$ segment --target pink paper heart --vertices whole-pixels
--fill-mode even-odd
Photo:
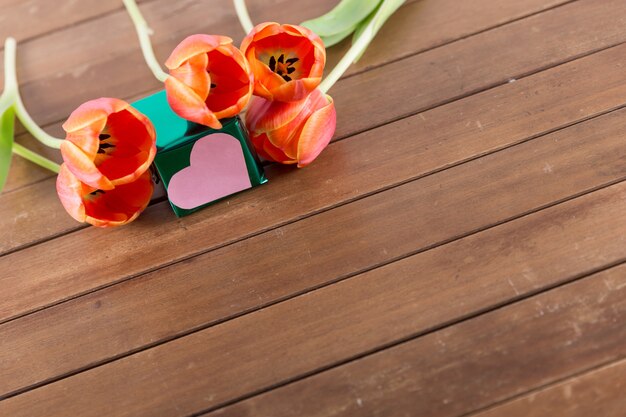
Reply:
[[[171,178],[168,188],[168,195],[171,202],[183,209],[192,209],[218,199],[249,188],[252,186],[249,178],[246,164],[240,142],[232,136],[224,133],[215,133],[199,139],[193,146],[190,157],[190,166],[178,172]]]

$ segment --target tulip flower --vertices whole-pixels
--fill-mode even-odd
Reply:
[[[324,46],[319,36],[310,30],[303,27],[269,22],[257,25],[242,42],[241,49],[248,60],[254,74],[254,94],[264,98],[269,101],[273,100],[287,102],[302,100],[320,84],[322,77],[326,59],[326,54]]]
[[[241,112],[251,98],[253,87],[253,77],[248,63],[244,56],[232,43],[232,39],[222,36],[202,35],[198,34],[187,37],[176,47],[166,62],[170,75],[165,82],[168,101],[173,111],[183,118],[216,129],[221,129],[220,119],[232,117]]]
[[[102,190],[88,185],[80,181],[70,170],[68,164],[62,164],[56,186],[58,195],[63,206],[70,215],[79,222],[85,222],[98,227],[112,227],[124,225],[136,219],[147,206],[153,193],[153,185],[150,171],[146,171],[134,181],[126,184],[116,186],[109,190]]]
[[[254,97],[246,115],[246,124],[253,144],[259,154],[268,160],[288,164],[296,164],[300,167],[304,167],[313,161],[329,143],[335,131],[336,125],[336,112],[332,98],[315,88],[304,100],[296,102],[288,102],[270,101],[260,97]]]
[[[154,128],[149,119],[122,100],[110,98],[101,98],[84,103],[75,110],[63,125],[67,135],[60,148],[67,169],[83,183],[100,190],[110,190],[120,185],[132,182],[144,174],[154,159],[156,152],[156,136]]]

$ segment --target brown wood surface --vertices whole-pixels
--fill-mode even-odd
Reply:
[[[589,190],[626,179],[623,160],[626,155],[626,129],[621,122],[626,115],[626,109],[616,112],[458,167],[444,171],[311,218],[266,233],[143,277],[32,315],[0,327],[0,339],[5,340],[10,355],[6,363],[16,363],[31,358],[31,372],[26,376],[11,368],[0,371],[10,376],[0,388],[2,394],[144,347],[209,323],[222,320],[350,274],[352,270],[365,270],[530,211],[549,203],[571,197],[572,192]],[[272,259],[273,290],[262,294],[255,290],[266,269],[265,259]],[[36,322],[58,323],[66,331],[61,333],[46,327],[39,335],[26,331],[37,327]],[[107,327],[107,323],[127,316],[130,311],[145,318],[138,322],[124,320],[114,327]],[[61,343],[65,337],[79,340],[77,352],[67,352]],[[441,218],[441,209],[464,205],[466,209]],[[70,317],[83,317],[82,321],[69,330],[64,324]],[[348,244],[355,241],[369,241],[368,250]],[[281,254],[271,255],[277,249],[270,242],[277,239],[281,242]],[[90,328],[103,328],[100,333],[89,335]],[[164,286],[168,287],[168,300],[162,299]],[[596,170],[580,169],[588,165],[603,167]],[[447,198],[438,196],[442,188],[448,190]],[[485,178],[492,178],[491,183],[478,186]],[[193,291],[195,301],[184,302]],[[140,309],[132,302],[142,297]],[[97,305],[98,315],[87,315]],[[467,189],[477,190],[471,197],[465,193]],[[504,176],[505,166],[515,167]],[[506,193],[507,188],[516,190],[514,196]],[[54,334],[60,335],[58,342],[50,338]],[[290,263],[304,253],[306,258]],[[359,212],[358,222],[350,221]],[[233,277],[249,277],[241,282]],[[35,372],[36,365],[41,367],[41,374]],[[197,270],[207,271],[199,278]],[[112,310],[107,315],[103,311],[107,307]],[[405,223],[402,233],[397,231]]]
[[[183,219],[175,219],[166,201],[154,204],[134,224],[115,230],[89,229],[71,220],[58,203],[52,175],[16,157],[0,207],[0,416],[292,416],[412,415],[445,416],[621,416],[624,409],[623,376],[626,340],[626,181],[626,4],[621,0],[409,0],[384,28],[360,62],[331,90],[339,116],[334,142],[311,167],[301,170],[268,165],[269,184],[233,197]],[[50,133],[61,135],[60,124],[80,102],[103,95],[133,100],[160,88],[142,60],[131,22],[120,1],[0,0],[0,35],[18,38],[18,73],[26,107]],[[139,4],[153,30],[156,54],[162,61],[182,38],[194,32],[224,33],[239,42],[242,32],[230,2],[214,0],[144,0]],[[298,22],[329,10],[337,1],[248,0],[253,19]],[[45,150],[19,126],[18,141],[59,161],[58,151]],[[329,69],[350,46],[345,42],[329,50]]]
[[[214,407],[359,355],[489,307],[574,277],[626,258],[626,239],[613,231],[625,229],[626,218],[615,224],[607,223],[626,209],[626,183],[622,183],[488,231],[375,271],[267,308],[39,388],[0,403],[0,412],[17,416],[56,410],[73,415],[94,416],[120,411],[131,416],[152,415],[155,410],[186,415]],[[543,341],[552,331],[561,343],[572,341],[578,324],[586,338],[570,347],[569,355],[590,355],[588,361],[626,354],[626,328],[623,323],[626,307],[624,273],[613,285],[618,288],[606,297],[599,313],[592,309],[601,297],[584,287],[579,293],[597,319],[587,323],[574,321],[581,312],[568,310],[585,303],[567,293],[557,299],[557,315],[548,315],[549,327],[539,328],[527,335],[526,327],[514,319],[531,319],[528,314],[505,314],[499,319],[491,319],[493,326],[484,326],[490,317],[470,321],[470,329],[483,329],[486,340],[503,331],[502,340],[527,346],[529,351],[545,357],[541,363],[544,367],[554,353],[523,338],[531,336]],[[472,348],[481,335],[461,331],[465,349],[454,350],[461,358],[472,355],[489,362],[494,359],[490,352]],[[417,352],[409,346],[399,348],[424,359],[423,364],[438,368],[454,360],[426,352]],[[305,400],[290,393],[269,404],[285,404],[286,416]],[[544,297],[527,302],[533,311],[555,309]],[[472,375],[473,360],[459,361],[465,372],[449,369],[450,375]],[[431,391],[416,401],[425,408],[439,403]],[[441,275],[418,262],[424,258],[449,270]],[[507,268],[519,264],[519,275],[501,277],[502,263]],[[577,242],[569,228],[596,232]],[[555,272],[576,266],[580,259],[585,266],[559,277]],[[469,397],[455,404],[475,406],[475,393],[469,393]],[[465,275],[474,273],[472,265],[492,274],[477,274],[476,282]],[[510,347],[492,343],[486,347],[504,354]],[[484,390],[485,399],[497,400],[497,390]],[[585,245],[602,244],[607,250],[592,252]],[[423,365],[409,367],[416,375],[425,375]],[[563,361],[572,360],[571,366],[581,366],[583,357],[570,359],[564,356]],[[530,378],[546,377],[523,366]],[[384,379],[386,363],[373,376]],[[342,380],[332,375],[319,386]],[[314,403],[327,396],[318,387],[319,397],[310,399]],[[476,378],[478,390],[488,378]],[[466,384],[450,385],[466,393]],[[535,258],[548,264],[534,268]],[[602,294],[610,291],[600,278]],[[503,384],[511,375],[505,374],[497,381]],[[373,366],[364,362],[364,372],[369,372]],[[463,302],[464,294],[473,294],[471,300]],[[480,238],[494,233],[501,237],[490,236],[482,243]],[[415,362],[399,360],[402,367]],[[92,311],[98,309],[97,301],[89,306]],[[354,383],[367,379],[358,374]],[[417,400],[406,393],[405,401]],[[538,252],[554,256],[537,257]],[[275,415],[274,411],[257,415]],[[565,262],[557,265],[555,258]],[[432,277],[427,283],[422,277]],[[288,397],[295,401],[289,406]],[[571,259],[562,253],[574,255]]]
[[[574,377],[562,382],[525,395],[520,398],[494,407],[473,415],[477,417],[496,417],[505,415],[509,417],[550,417],[558,415],[564,417],[585,417],[594,415],[608,417],[618,417],[623,415],[626,408],[626,360],[622,360]]]
[[[626,327],[622,325],[626,319],[626,266],[622,265],[577,282],[493,311],[476,318],[443,328],[374,354],[256,397],[210,415],[235,416],[289,416],[296,415],[371,416],[378,415],[393,416],[420,415],[455,416],[577,372],[623,358],[626,354]],[[529,404],[522,415],[528,416],[535,407]],[[576,402],[583,402],[586,398],[577,398]],[[505,412],[495,415],[510,416]],[[564,415],[558,412],[551,416]]]
[[[621,105],[626,87],[621,80],[624,45],[537,75],[538,79],[531,77],[398,122],[330,146],[350,146],[348,151],[339,150],[337,159],[331,160],[332,150],[316,164],[328,167],[282,175],[286,170],[269,171],[271,182],[266,186],[216,205],[194,216],[174,221],[167,202],[152,207],[135,223],[126,228],[104,232],[94,229],[84,229],[79,232],[85,238],[77,240],[73,234],[0,258],[0,269],[11,269],[0,282],[8,291],[0,294],[0,318],[6,319],[146,271],[171,263],[316,212],[427,173],[523,139],[526,134],[538,134],[544,129],[555,128]],[[159,235],[160,246],[151,250],[151,257],[138,257],[127,248],[137,247]],[[75,256],[81,259],[79,272],[73,268],[50,268],[49,257],[63,261],[67,256]],[[587,74],[605,63],[607,68],[602,81],[589,78]],[[31,280],[17,279],[25,273],[33,275]],[[590,97],[584,97],[587,86],[593,92]],[[503,113],[497,108],[516,109]],[[162,217],[169,217],[172,221],[164,223]],[[379,133],[390,129],[393,135]],[[102,246],[110,246],[106,252],[101,251]],[[361,144],[367,136],[368,146]],[[599,93],[593,91],[593,87],[600,87]],[[207,236],[207,227],[213,231]],[[28,264],[19,259],[29,259]],[[23,293],[30,296],[14,296]]]

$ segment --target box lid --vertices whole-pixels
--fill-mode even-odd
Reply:
[[[171,149],[180,145],[200,134],[205,135],[217,131],[184,119],[175,114],[168,103],[165,90],[162,90],[158,92],[132,103],[132,106],[149,118],[155,127],[157,137],[156,142],[157,146],[157,150],[164,150]],[[224,128],[235,120],[235,118],[221,120]]]

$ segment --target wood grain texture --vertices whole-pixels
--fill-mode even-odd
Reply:
[[[186,262],[40,312],[0,326],[0,340],[5,340],[0,350],[0,356],[6,359],[4,366],[0,365],[0,374],[7,376],[0,384],[0,396],[127,353],[203,326],[223,320],[329,282],[335,279],[388,261],[584,191],[626,178],[625,109],[436,174],[331,211],[221,249]],[[29,373],[13,365],[29,362]],[[142,317],[142,320],[128,320],[129,315]],[[349,242],[367,242],[352,247]],[[463,206],[464,210],[455,212],[453,208]],[[65,340],[72,340],[70,348]]]
[[[432,51],[412,57],[368,77],[354,77],[346,91],[364,91],[336,101],[340,118],[337,135],[341,137],[366,129],[363,120],[371,120],[370,127],[396,119],[402,114],[408,114],[437,104],[531,72],[537,68],[552,65],[579,55],[622,42],[626,39],[621,29],[626,11],[620,2],[599,7],[586,0],[584,5],[573,8],[576,3],[545,13],[550,15],[541,19],[543,14],[497,29],[492,34],[484,33],[474,40],[452,45],[444,51]],[[59,39],[46,38],[28,45],[24,54],[24,71],[20,71],[26,103],[37,121],[46,124],[62,120],[81,102],[99,96],[125,97],[155,90],[159,85],[147,70],[137,46],[127,41],[134,36],[127,16],[120,12],[99,20],[89,27],[78,26],[54,35]],[[407,27],[406,23],[391,20],[372,48],[377,54],[363,57],[360,65],[379,66],[407,55],[409,50],[426,50],[451,39],[467,36],[470,32],[488,29],[484,15],[494,17],[488,23],[493,26],[527,13],[535,12],[556,2],[516,2],[506,0],[501,7],[492,8],[488,0],[472,0],[476,11],[467,15],[467,22],[476,22],[455,27],[457,20],[449,21],[447,12],[452,3],[446,0],[447,9],[430,4],[440,4],[440,0],[407,4],[400,15],[409,20],[424,19],[439,27],[436,39],[429,33],[430,26]],[[159,56],[166,56],[183,36],[211,27],[211,31],[227,33],[238,25],[231,11],[221,11],[198,26],[198,15],[215,8],[215,4],[187,0],[181,3],[180,13],[173,17],[168,14],[169,1],[154,1],[144,7],[146,16],[155,30],[154,42]],[[280,20],[283,15],[300,19],[318,14],[332,2],[285,2],[273,4],[272,10],[281,10],[279,15],[261,8],[255,16]],[[42,54],[60,55],[63,60],[46,66],[44,73],[30,74],[26,69],[43,65],[30,57],[38,58]],[[387,91],[374,114],[367,104],[374,77],[377,91]],[[489,51],[505,45],[514,47],[507,59],[495,60]],[[398,106],[395,99],[399,86],[409,99],[390,116],[388,109]],[[73,42],[81,53],[56,52],[57,45],[66,45]],[[560,35],[567,25],[581,28],[581,32],[566,38]],[[56,97],[53,91],[73,91],[70,101]],[[373,117],[355,119],[355,106]],[[29,178],[17,179],[10,186],[17,187],[29,182]],[[342,97],[338,84],[332,91],[333,96]],[[97,45],[89,46],[92,36],[99,36]],[[51,127],[52,133],[61,134],[59,124]],[[588,15],[604,20],[601,26]],[[97,32],[97,27],[107,27],[104,33]],[[533,35],[533,26],[543,32]],[[127,71],[128,67],[142,68],[137,71]],[[330,56],[328,69],[336,57]],[[518,26],[528,20],[530,26]],[[402,38],[401,47],[394,39]],[[114,51],[103,55],[99,50]],[[488,7],[495,11],[482,13]]]
[[[626,361],[622,360],[611,364],[528,394],[520,398],[471,415],[477,417],[496,417],[500,416],[517,417],[550,417],[554,416],[567,417],[586,417],[594,415],[605,417],[622,417],[626,408]],[[626,269],[621,267],[621,273],[626,274]],[[620,272],[618,268],[613,274]]]
[[[424,415],[441,417],[462,415],[475,409],[626,355],[626,327],[622,326],[626,318],[626,266],[622,265],[579,282],[542,294],[451,327],[427,335],[346,365],[333,369],[209,415],[246,417],[264,415],[279,417],[296,415],[319,416],[389,416]],[[459,302],[474,298],[477,293],[459,294]],[[531,416],[530,409],[526,407],[520,415]],[[432,306],[435,311],[443,308],[440,304]],[[566,416],[558,412],[550,416]],[[512,414],[503,413],[495,415],[508,416]]]
[[[77,24],[85,20],[97,18],[102,15],[123,8],[121,1],[117,0],[90,0],[68,1],[30,0],[5,0],[0,3],[0,39],[2,43],[0,49],[3,49],[3,40],[10,36],[21,42],[36,37],[41,37],[52,31]]]
[[[0,402],[0,413],[14,416],[97,415],[143,416],[147,415],[181,416],[196,413],[420,333],[474,313],[573,278],[626,258],[625,235],[626,219],[619,215],[626,207],[626,182],[594,193],[357,277],[276,305]],[[553,295],[538,296],[513,309],[476,319],[360,361],[354,366],[338,368],[332,376],[320,375],[324,382],[315,387],[319,395],[298,394],[298,384],[285,396],[282,389],[273,392],[282,400],[265,402],[290,414],[297,407],[306,405],[311,410],[344,388],[377,387],[391,379],[382,401],[387,404],[403,402],[432,411],[462,407],[462,411],[518,393],[523,387],[540,382],[626,354],[626,328],[622,325],[626,311],[624,273],[609,279],[598,278]],[[456,381],[457,375],[478,375],[473,381]],[[252,280],[254,276],[232,275],[232,279]],[[568,356],[554,356],[567,346]],[[509,373],[501,373],[503,364],[509,363]],[[508,354],[517,346],[524,354]],[[145,316],[125,317],[139,321]],[[403,390],[419,387],[410,394]]]
[[[0,366],[0,374],[8,376],[0,385],[0,396],[138,349],[196,328],[228,318],[326,283],[356,271],[363,270],[440,242],[595,187],[626,178],[625,109],[617,112],[445,171],[366,199],[264,234],[189,261],[119,285],[0,326],[0,339],[5,341],[0,352],[7,366]],[[26,373],[12,364],[28,362],[30,371]],[[351,247],[349,242],[368,242],[366,250],[360,245]],[[139,321],[127,320],[129,314],[144,317]],[[464,211],[449,214],[457,206],[464,206]],[[271,259],[271,267],[260,261]],[[328,248],[345,248],[328,253]],[[65,339],[73,341],[70,350]],[[489,185],[484,183],[484,178],[491,178]],[[262,287],[271,278],[271,286]],[[242,281],[235,277],[251,277]]]
[[[7,291],[0,293],[0,317],[6,319],[149,270],[157,265],[167,264],[268,229],[353,199],[514,143],[553,127],[565,124],[623,104],[624,89],[622,65],[626,46],[621,46],[502,87],[367,133],[331,146],[316,163],[315,169],[294,171],[279,166],[269,169],[270,183],[217,204],[195,215],[174,221],[166,203],[150,207],[138,221],[122,229],[108,231],[87,229],[0,258],[0,268],[7,271],[0,282]],[[160,246],[150,249],[150,256],[137,256],[133,249],[142,247],[158,238]],[[588,77],[590,71],[602,69],[602,78]],[[80,262],[66,262],[66,259],[80,259]]]
[[[620,415],[624,408],[622,372],[626,355],[626,104],[626,3],[619,0],[409,0],[384,28],[364,58],[332,89],[340,117],[336,139],[312,168],[302,170],[270,165],[268,185],[234,196],[190,217],[175,220],[166,202],[155,204],[135,223],[119,230],[105,231],[78,226],[59,208],[51,175],[16,159],[8,189],[0,198],[0,416],[332,416],[545,416]],[[159,88],[144,64],[132,25],[119,0],[48,3],[43,0],[0,0],[0,33],[13,30],[19,39],[19,74],[27,106],[50,133],[59,134],[59,124],[79,102],[105,94],[133,100]],[[141,8],[153,29],[157,55],[161,61],[184,36],[196,32],[232,34],[237,44],[243,35],[231,3],[217,0],[143,0]],[[300,21],[330,9],[337,1],[248,0],[253,20]],[[346,41],[329,51],[329,69],[348,46]],[[19,142],[38,150],[42,148],[19,126]]]

